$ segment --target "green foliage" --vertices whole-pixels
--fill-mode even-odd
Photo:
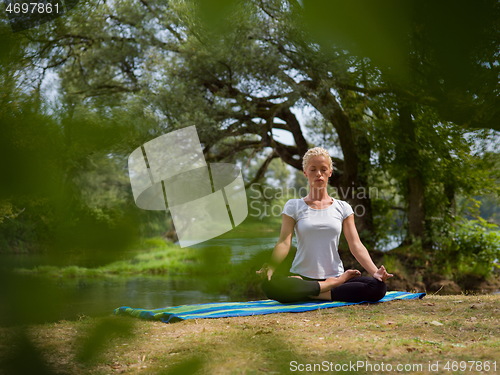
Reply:
[[[10,342],[11,346],[0,361],[0,368],[6,373],[14,375],[22,375],[36,373],[42,375],[55,375],[59,373],[49,366],[44,360],[41,352],[37,346],[30,340],[28,333],[23,330],[19,330]]]
[[[277,186],[279,188],[284,188],[288,185],[287,183],[288,177],[289,179],[290,172],[287,167],[286,163],[284,163],[281,159],[277,158],[272,160],[270,164],[268,169],[267,178],[271,180],[273,186]]]
[[[494,70],[489,59],[495,56],[490,44],[482,40],[492,40],[493,1],[486,1],[476,8],[463,1],[454,6],[458,21],[470,12],[485,20],[478,28],[449,19],[442,23],[435,14],[446,14],[446,8],[429,2],[400,4],[375,2],[370,5],[370,17],[353,21],[349,14],[364,13],[357,3],[343,6],[336,3],[306,2],[301,6],[294,2],[243,2],[215,1],[195,1],[95,3],[83,0],[68,16],[32,31],[29,49],[41,64],[56,68],[61,84],[56,102],[50,108],[61,131],[54,142],[66,161],[59,168],[67,186],[78,181],[76,198],[84,201],[97,225],[114,222],[117,214],[131,198],[126,189],[125,156],[135,147],[156,136],[180,127],[196,124],[209,160],[253,160],[245,177],[251,179],[263,161],[254,156],[265,154],[271,148],[292,166],[310,142],[342,149],[346,163],[339,159],[338,178],[367,187],[375,166],[380,167],[388,178],[395,179],[399,195],[407,198],[408,178],[415,174],[421,176],[425,187],[425,208],[428,217],[446,217],[454,196],[485,180],[472,165],[475,155],[471,156],[460,125],[479,122],[479,112],[490,108]],[[399,103],[411,103],[415,129],[415,139],[405,137],[405,129],[398,129],[397,112]],[[140,213],[136,218],[148,223],[137,228],[144,235],[159,235],[162,225],[160,215]],[[392,218],[388,206],[376,202],[374,237],[383,238],[387,221]],[[317,110],[305,133],[297,125],[299,117],[292,112],[304,108]],[[280,161],[272,160],[268,174],[282,185],[288,172]],[[444,68],[447,50],[455,57],[453,63],[468,72],[468,81]],[[296,142],[295,146],[280,145],[278,137],[272,137],[274,128],[289,131]],[[468,106],[461,118],[443,112],[443,102],[454,108]],[[464,56],[456,54],[457,34],[471,47]],[[441,94],[453,88],[454,96]],[[17,50],[22,56],[25,41]],[[375,182],[375,187],[389,187]],[[371,212],[365,221],[371,223]]]
[[[118,338],[123,340],[131,338],[133,334],[134,322],[127,320],[119,320],[111,318],[102,318],[94,323],[93,326],[87,328],[82,336],[78,339],[76,360],[81,363],[88,366],[96,363],[103,357],[104,351],[110,344]]]
[[[446,237],[441,237],[438,242],[433,266],[436,271],[445,273],[452,277],[458,281],[463,281],[470,277],[485,279],[491,276],[498,265],[498,261],[500,258],[500,234],[498,226],[486,223],[483,219],[458,222],[451,230]]]
[[[0,224],[1,224],[7,219],[13,218],[14,214],[13,206],[12,206],[11,202],[7,201],[3,200],[5,201],[0,201]]]
[[[229,249],[213,249],[200,259],[198,252],[165,245],[158,238],[142,245],[152,250],[120,261],[139,236],[160,235],[172,227],[164,213],[145,212],[134,207],[126,175],[126,156],[140,144],[172,130],[195,123],[209,161],[239,161],[243,166],[272,150],[287,163],[296,166],[308,143],[324,144],[338,154],[338,175],[384,192],[373,203],[377,239],[406,225],[408,209],[408,177],[421,176],[427,235],[434,248],[424,248],[418,238],[408,247],[414,268],[425,268],[455,278],[490,276],[498,253],[498,232],[480,223],[453,224],[457,216],[477,216],[479,210],[469,204],[471,198],[486,194],[498,205],[498,161],[498,152],[473,152],[473,145],[486,138],[482,133],[464,133],[463,128],[499,127],[497,0],[440,2],[430,0],[406,2],[304,2],[208,0],[196,1],[79,1],[79,5],[58,19],[22,33],[12,33],[3,18],[0,24],[0,160],[0,252],[47,250],[51,263],[66,267],[39,267],[41,273],[66,277],[142,274],[198,273],[208,290],[235,296],[259,293],[255,272],[268,257],[268,252],[240,265],[231,265]],[[15,325],[54,319],[67,301],[63,293],[40,279],[2,272],[2,321]],[[7,373],[53,373],[29,335],[21,334],[15,341],[3,364]],[[98,361],[108,339],[130,331],[130,327],[106,320],[82,333],[77,357],[83,364]],[[242,237],[280,228],[275,216],[268,221],[252,219]],[[410,104],[414,133],[412,138],[399,125],[399,104]],[[200,357],[191,357],[170,369],[172,373],[194,372],[204,366]],[[296,111],[315,107],[317,117],[304,132]],[[282,185],[288,175],[280,161],[271,162],[271,174]],[[288,147],[272,136],[274,128],[290,132],[296,144]],[[282,206],[287,197],[274,197],[257,202]],[[263,162],[260,158],[246,177],[250,180]],[[402,269],[396,258],[387,258],[394,269]]]
[[[202,257],[197,274],[202,282],[202,290],[207,293],[227,295],[231,298],[241,298],[242,295],[246,298],[254,298],[261,297],[262,293],[260,289],[260,280],[256,273],[260,268],[270,257],[270,251],[264,251],[254,256],[250,259],[237,264],[233,264],[229,261],[230,253],[230,248],[204,248]]]
[[[425,221],[425,235],[420,238],[428,243],[433,243],[433,236],[446,229],[440,227],[445,223],[453,222],[457,216],[468,214],[478,218],[479,210],[473,213],[461,204],[466,197],[489,195],[493,196],[498,194],[498,165],[495,161],[495,154],[486,150],[498,141],[488,132],[480,131],[471,132],[450,122],[442,122],[436,111],[428,107],[412,105],[412,119],[410,127],[402,127],[397,116],[390,121],[380,119],[369,124],[368,128],[373,135],[372,149],[378,154],[378,165],[370,170],[370,181],[379,191],[379,197],[386,202],[373,199],[375,221],[378,231],[385,227],[385,233],[398,233],[398,236],[408,236],[408,220],[413,220],[409,215],[411,206],[419,206]],[[409,183],[419,181],[420,202],[411,201],[411,193],[417,189]],[[378,104],[388,108],[397,106],[386,99]]]
[[[208,160],[239,162],[250,181],[265,161],[262,155],[281,156],[271,162],[268,175],[259,179],[263,190],[266,177],[272,176],[281,188],[289,175],[282,162],[298,167],[301,154],[310,144],[323,144],[345,159],[337,158],[337,180],[377,188],[381,194],[373,199],[375,240],[383,241],[387,234],[405,237],[410,207],[408,179],[419,176],[427,236],[413,240],[444,244],[443,249],[472,248],[472,241],[445,245],[448,228],[457,216],[470,215],[472,208],[461,210],[459,198],[498,193],[498,165],[495,152],[475,151],[487,137],[479,132],[466,132],[469,126],[492,126],[498,113],[497,98],[496,30],[491,24],[498,6],[489,0],[476,7],[462,1],[454,5],[456,18],[441,18],[448,6],[428,3],[370,4],[370,19],[352,17],[352,13],[365,14],[358,4],[304,2],[304,7],[276,0],[265,2],[191,1],[145,2],[124,0],[116,3],[83,1],[66,16],[16,36],[1,28],[3,44],[0,48],[1,159],[10,161],[0,166],[0,242],[1,250],[34,251],[34,247],[47,249],[56,264],[69,266],[66,273],[78,275],[111,263],[116,272],[139,272],[141,268],[160,273],[167,272],[162,259],[135,259],[133,263],[112,263],[140,236],[161,235],[173,226],[163,213],[142,211],[134,207],[128,183],[126,159],[132,149],[157,136],[186,125],[196,125]],[[280,229],[276,219],[288,195],[269,190],[270,199],[262,196],[249,201],[261,209],[265,203],[275,211],[268,211],[272,231]],[[272,133],[277,129],[291,133],[296,145],[283,145]],[[408,106],[412,135],[401,127],[400,108]],[[314,112],[304,131],[298,111]],[[60,86],[42,80],[47,71],[58,75]],[[419,255],[422,263],[429,262],[432,250],[426,247]],[[252,230],[269,221],[251,218]],[[468,14],[475,15],[473,23],[459,22]],[[469,47],[457,54],[461,39]],[[486,273],[474,266],[471,272]],[[296,188],[304,183],[296,177]]]
[[[297,7],[297,13],[304,16],[304,24],[312,33],[314,42],[319,43],[324,49],[341,46],[353,55],[369,59],[382,73],[383,80],[407,93],[415,93],[418,100],[431,100],[444,119],[480,128],[485,127],[498,128],[498,96],[494,94],[498,71],[495,54],[498,48],[493,40],[499,36],[495,26],[498,19],[498,3],[493,0],[482,1],[477,7],[466,0],[438,3],[430,0],[402,1],[375,1],[368,4],[354,2],[304,1],[304,7]]]
[[[200,373],[204,366],[206,362],[206,358],[202,357],[203,356],[197,354],[190,357],[182,360],[181,362],[170,365],[166,370],[162,370],[157,374],[162,375],[179,375],[196,374]]]
[[[168,275],[191,274],[198,268],[196,268],[200,261],[199,253],[196,249],[182,248],[166,242],[161,238],[149,238],[134,246],[136,247],[132,252],[136,254],[129,259],[121,260],[117,260],[108,264],[95,267],[67,266],[60,267],[51,265],[39,266],[32,269],[21,269],[17,272],[24,274],[71,278],[86,277],[97,277],[143,275]]]

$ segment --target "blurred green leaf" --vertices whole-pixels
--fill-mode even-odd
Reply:
[[[81,337],[78,351],[76,357],[79,362],[86,364],[92,364],[97,362],[107,347],[116,343],[116,339],[127,339],[133,336],[134,321],[127,319],[123,319],[115,317],[101,318],[92,326],[86,328]]]
[[[190,375],[200,373],[203,366],[205,362],[202,358],[197,356],[192,357],[182,361],[179,363],[169,366],[167,370],[158,372],[163,375]]]
[[[16,333],[12,341],[9,342],[9,349],[7,352],[2,354],[2,359],[0,359],[0,372],[11,375],[25,375],[29,374],[52,375],[60,374],[60,372],[53,369],[48,366],[39,348],[34,345],[23,330],[19,329]]]

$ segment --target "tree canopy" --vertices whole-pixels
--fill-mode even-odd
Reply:
[[[387,216],[392,212],[404,212],[406,243],[418,240],[432,246],[432,237],[460,212],[456,198],[497,193],[498,170],[488,153],[480,150],[496,142],[494,129],[498,129],[498,5],[496,1],[483,0],[473,4],[467,1],[405,1],[344,2],[334,1],[174,1],[123,0],[94,2],[82,1],[64,17],[22,33],[22,41],[10,39],[19,55],[15,80],[5,71],[1,79],[20,85],[30,106],[51,120],[67,148],[63,175],[76,179],[91,154],[122,162],[129,151],[148,140],[173,129],[196,124],[208,161],[261,160],[247,180],[248,185],[260,181],[273,160],[279,158],[294,169],[301,170],[301,157],[310,146],[319,144],[335,152],[336,173],[330,182],[353,206],[364,208],[356,221],[364,240],[372,245],[387,232]],[[278,141],[277,130],[289,133],[292,144]],[[380,198],[361,193],[379,188]],[[303,112],[313,114],[305,120]]]

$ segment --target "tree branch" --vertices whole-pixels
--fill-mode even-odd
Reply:
[[[272,160],[279,157],[279,156],[274,149],[273,152],[270,154],[259,168],[254,177],[251,181],[246,184],[245,183],[245,188],[247,188],[254,184],[258,182],[262,179],[270,164]]]

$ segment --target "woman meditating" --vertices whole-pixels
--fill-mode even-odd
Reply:
[[[360,240],[355,226],[353,210],[347,202],[335,199],[329,196],[327,190],[328,180],[333,171],[332,161],[327,151],[319,146],[307,151],[303,158],[303,171],[308,180],[309,192],[307,196],[301,199],[291,199],[285,204],[282,214],[282,225],[279,239],[274,249],[270,264],[263,267],[257,272],[265,277],[261,286],[267,297],[284,303],[306,301],[312,299],[351,302],[376,302],[385,296],[386,290],[385,280],[393,275],[388,273],[383,265],[379,268],[373,262],[366,248]],[[338,251],[339,237],[343,229],[351,253],[371,276],[366,278],[357,270],[344,270]],[[274,275],[275,268],[288,256],[294,229],[297,237],[297,250],[288,278]]]

